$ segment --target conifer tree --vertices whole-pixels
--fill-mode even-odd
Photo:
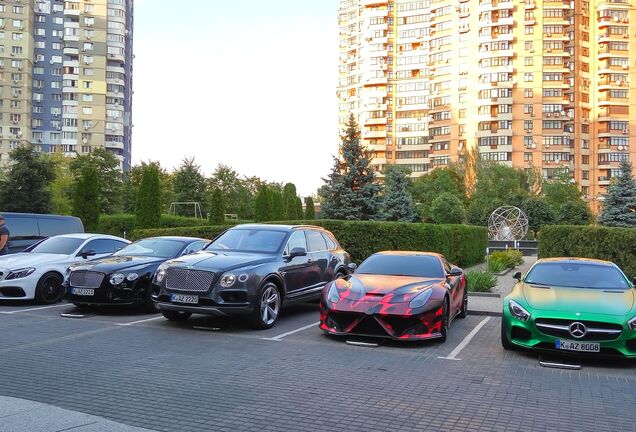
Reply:
[[[304,218],[307,220],[314,220],[315,218],[315,207],[313,199],[311,196],[305,198],[305,213]]]
[[[385,220],[392,221],[398,221],[411,222],[416,219],[416,214],[413,203],[412,197],[409,192],[409,181],[406,173],[403,169],[396,165],[388,165],[385,174],[385,184],[383,200],[383,216]]]
[[[88,165],[83,168],[80,176],[76,181],[74,195],[73,214],[78,217],[83,221],[84,227],[86,232],[93,232],[97,231],[99,222],[100,208],[99,191],[98,178],[96,170],[93,166]]]
[[[160,226],[161,210],[161,185],[160,174],[158,166],[154,164],[143,165],[142,172],[142,179],[137,192],[135,212],[136,218],[136,226],[143,229],[152,228],[156,228]]]
[[[621,173],[616,182],[612,184],[608,187],[608,192],[605,197],[604,205],[602,213],[599,219],[599,223],[603,225],[617,227],[636,227],[636,181],[633,176],[632,169],[632,164],[626,158],[620,164]]]
[[[217,225],[222,225],[225,221],[225,202],[222,190],[218,188],[214,188],[211,193],[209,205],[209,218],[211,224]]]

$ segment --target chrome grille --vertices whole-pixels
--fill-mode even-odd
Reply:
[[[166,288],[172,290],[195,292],[207,292],[210,288],[214,279],[215,273],[207,271],[176,268],[168,269],[166,277]]]
[[[538,330],[545,335],[562,338],[573,339],[569,329],[571,324],[575,322],[580,322],[586,327],[586,331],[585,335],[577,340],[586,341],[593,341],[614,340],[619,338],[623,330],[620,324],[582,320],[551,319],[547,318],[536,318],[535,323]]]
[[[105,275],[104,273],[89,271],[81,270],[71,272],[69,279],[71,286],[75,287],[86,288],[99,288],[104,280]]]

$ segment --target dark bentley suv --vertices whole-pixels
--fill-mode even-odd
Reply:
[[[271,327],[276,323],[283,305],[320,298],[321,290],[326,283],[346,274],[350,259],[349,254],[342,249],[331,233],[319,227],[310,226],[268,225],[253,224],[237,226],[221,234],[200,253],[167,261],[158,267],[153,283],[153,299],[162,313],[167,319],[175,321],[188,319],[192,313],[220,316],[248,315],[254,327],[263,329]]]

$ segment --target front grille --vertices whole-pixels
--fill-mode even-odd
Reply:
[[[386,330],[379,324],[375,318],[371,316],[368,316],[364,318],[353,328],[352,333],[371,336],[388,336]]]
[[[91,271],[80,270],[71,272],[69,280],[70,280],[70,285],[74,287],[95,289],[100,287],[106,274],[98,272]]]
[[[176,268],[168,269],[166,277],[166,288],[172,290],[191,292],[197,292],[201,293],[206,292],[210,289],[214,279],[215,273],[207,271]]]
[[[549,336],[585,341],[605,341],[619,339],[623,329],[621,325],[609,323],[583,320],[576,320],[554,319],[540,318],[535,321],[536,328],[542,333]],[[569,326],[575,322],[579,322],[585,325],[587,332],[583,338],[574,338],[569,330]]]

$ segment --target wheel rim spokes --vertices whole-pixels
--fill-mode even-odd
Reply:
[[[262,319],[265,324],[269,324],[273,323],[276,319],[279,311],[279,296],[276,290],[270,287],[264,291],[261,300],[261,315]]]

